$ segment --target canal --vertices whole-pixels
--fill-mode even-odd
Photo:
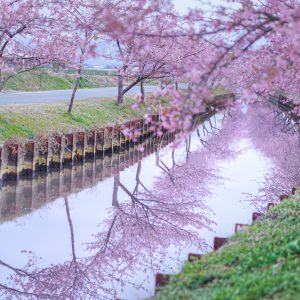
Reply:
[[[299,185],[300,156],[298,130],[288,117],[273,106],[255,104],[247,106],[240,106],[231,111],[217,113],[201,124],[190,135],[156,141],[150,138],[141,145],[136,145],[124,152],[93,160],[28,180],[7,183],[1,187],[0,198],[0,299],[147,299],[155,294],[155,274],[174,274],[179,271],[190,253],[205,253],[212,250],[214,237],[228,237],[234,233],[235,224],[251,224],[253,212],[264,212],[269,202],[274,202],[280,194],[288,193],[292,187]]]

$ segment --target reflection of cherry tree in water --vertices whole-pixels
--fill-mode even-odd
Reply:
[[[244,136],[246,131],[246,125],[244,121],[244,114],[241,106],[236,106],[234,109],[228,110],[218,114],[219,120],[218,122],[215,115],[206,121],[201,127],[197,129],[197,135],[201,143],[206,149],[209,153],[206,154],[206,156],[212,156],[211,160],[215,162],[219,160],[231,160],[237,157],[241,152],[239,145],[239,143]]]
[[[109,264],[106,264],[108,260],[103,257],[102,266],[106,268],[107,272],[98,273],[94,273],[92,264],[93,262],[90,257],[82,258],[77,257],[76,252],[75,235],[67,196],[65,196],[64,201],[70,233],[71,253],[71,259],[61,264],[53,264],[45,268],[38,267],[39,259],[32,254],[26,266],[22,268],[17,268],[0,260],[0,266],[8,269],[12,272],[9,279],[9,284],[5,285],[0,283],[0,294],[7,299],[25,299],[23,298],[35,299],[94,299],[99,297],[99,295],[105,295],[101,299],[111,299],[115,294],[113,288],[106,288],[104,283],[115,279],[114,275],[109,273]]]
[[[112,207],[110,211],[110,217],[105,220],[100,232],[94,236],[94,240],[86,246],[89,252],[86,257],[77,257],[76,252],[75,235],[67,196],[64,201],[70,234],[71,248],[71,259],[60,264],[54,264],[44,268],[38,266],[40,261],[33,256],[24,268],[15,268],[0,261],[1,266],[9,269],[13,272],[7,285],[0,285],[0,290],[6,298],[69,299],[97,299],[114,298],[116,294],[114,287],[128,283],[140,288],[140,283],[133,284],[129,276],[140,271],[151,273],[159,270],[164,262],[178,259],[182,248],[189,245],[196,245],[200,252],[207,250],[207,244],[200,234],[203,229],[209,230],[213,222],[210,211],[204,203],[204,198],[210,195],[210,187],[220,179],[217,174],[216,160],[227,158],[232,158],[237,153],[231,145],[238,136],[240,129],[237,125],[239,118],[234,115],[224,118],[222,130],[217,129],[213,123],[207,122],[205,132],[205,142],[200,150],[194,152],[190,152],[191,138],[186,137],[186,161],[178,163],[174,160],[176,148],[171,151],[172,164],[169,168],[157,151],[156,164],[163,172],[151,188],[146,185],[141,178],[142,162],[137,163],[134,188],[130,188],[121,178],[120,174],[115,175],[112,197]],[[176,253],[170,257],[169,248],[176,249]],[[199,132],[197,137],[204,139]],[[126,195],[124,199],[120,197]]]
[[[267,158],[271,159],[273,166],[269,169],[262,187],[258,196],[251,196],[251,200],[259,211],[264,211],[269,202],[275,202],[279,200],[279,196],[283,194],[290,193],[292,188],[300,185],[300,158],[299,135],[299,129],[287,114],[281,112],[270,106],[258,104],[254,104],[248,107],[247,120],[248,135],[255,147],[263,153]]]
[[[220,178],[217,174],[216,160],[233,158],[238,152],[232,146],[241,129],[236,125],[240,118],[226,115],[223,119],[223,130],[218,129],[211,121],[207,122],[205,131],[206,139],[205,146],[195,152],[190,151],[191,138],[189,135],[185,140],[186,160],[179,163],[175,161],[175,148],[171,154],[172,161],[170,166],[160,158],[158,150],[156,154],[156,164],[163,172],[151,188],[146,186],[140,176],[142,165],[141,161],[137,167],[134,188],[130,190],[117,174],[114,178],[114,185],[112,201],[113,206],[110,210],[111,217],[105,221],[106,231],[102,232],[95,236],[95,241],[90,244],[90,248],[108,251],[112,257],[123,257],[132,264],[130,268],[136,273],[138,270],[156,272],[160,270],[163,262],[170,259],[170,248],[177,248],[180,255],[180,249],[190,245],[198,246],[199,253],[207,250],[207,243],[201,236],[201,230],[210,228],[214,222],[211,218],[211,212],[205,204],[203,200],[211,194],[210,189],[212,184],[216,185]],[[125,195],[123,199],[120,195]]]
[[[205,240],[201,238],[197,232],[204,228],[209,228],[212,222],[209,218],[206,207],[200,199],[195,198],[196,190],[190,191],[188,187],[183,187],[182,183],[184,179],[179,177],[188,175],[183,172],[171,177],[166,176],[155,185],[154,189],[148,189],[141,180],[140,175],[142,165],[140,161],[138,165],[136,175],[136,183],[132,191],[120,179],[119,175],[114,177],[114,190],[112,202],[113,206],[110,210],[111,217],[105,221],[106,230],[96,235],[94,243],[89,244],[91,248],[99,252],[104,251],[108,253],[113,261],[116,258],[122,257],[123,265],[127,265],[127,270],[136,274],[139,270],[148,273],[155,272],[160,269],[161,265],[166,259],[170,259],[169,250],[170,246],[175,246],[178,252],[180,252],[180,248],[192,244],[198,246],[199,251],[204,251],[207,247]],[[209,193],[204,181],[201,185],[202,190],[201,194]],[[213,176],[213,170],[203,170],[202,176],[209,174]],[[120,197],[120,189],[124,193],[129,200]],[[197,192],[199,197],[200,186]]]

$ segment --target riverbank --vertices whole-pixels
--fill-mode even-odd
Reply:
[[[73,89],[77,77],[76,70],[56,71],[44,68],[38,69],[19,74],[11,78],[6,84],[3,91],[28,91],[26,92],[37,91],[64,90]],[[83,69],[79,85],[79,88],[84,89],[92,88],[115,87],[117,86],[117,77],[114,70],[95,70]],[[159,80],[146,80],[145,84],[159,84]],[[124,84],[129,84],[133,80],[130,78],[125,78]]]
[[[83,130],[91,130],[94,126],[101,127],[117,124],[121,124],[128,121],[143,115],[143,111],[134,110],[131,106],[135,103],[135,99],[129,97],[125,97],[123,107],[118,106],[115,99],[110,98],[92,99],[88,101],[75,101],[73,110],[71,115],[67,113],[67,102],[51,104],[17,105],[0,107],[0,144],[9,141],[13,141],[33,139],[40,136],[49,136],[57,133],[62,134],[76,132]]]
[[[48,137],[57,134],[64,134],[82,131],[89,131],[93,129],[108,126],[119,125],[137,118],[143,117],[145,113],[149,113],[151,108],[151,113],[156,113],[156,109],[154,105],[147,109],[134,109],[133,106],[136,102],[133,95],[124,96],[124,104],[119,108],[115,97],[100,97],[82,100],[76,100],[73,107],[72,114],[67,114],[68,101],[48,103],[22,104],[4,105],[0,106],[0,145],[6,142],[18,142],[24,140],[32,140],[38,137]],[[218,101],[223,98],[235,96],[222,87],[217,86],[212,91]]]
[[[198,261],[186,263],[180,273],[172,277],[171,283],[158,293],[157,299],[220,299],[224,300],[245,299],[277,299],[292,300],[299,299],[300,290],[300,192],[299,189],[295,195],[269,211],[266,216],[232,237],[228,243],[218,251],[205,255]]]
[[[76,78],[76,74],[75,70],[71,70],[67,72],[56,72],[42,68],[34,70],[20,74],[19,74],[9,80],[5,86],[4,90],[23,91],[42,91],[51,90],[72,89],[74,85]],[[90,88],[107,87],[116,86],[115,79],[111,71],[91,70],[84,70],[80,82],[80,88]]]

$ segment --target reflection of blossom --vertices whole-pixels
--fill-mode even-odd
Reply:
[[[104,252],[108,254],[113,261],[118,260],[121,256],[121,260],[127,267],[127,271],[134,270],[135,274],[138,270],[145,272],[151,270],[154,272],[160,269],[161,264],[169,255],[168,251],[171,246],[175,246],[178,250],[185,245],[197,245],[200,251],[205,251],[207,248],[205,241],[199,234],[199,230],[205,228],[210,230],[210,225],[213,223],[209,217],[208,209],[199,198],[199,193],[206,195],[209,191],[204,180],[198,186],[198,188],[191,191],[183,186],[185,179],[176,172],[176,177],[164,176],[158,179],[153,191],[149,191],[140,180],[139,175],[140,170],[138,167],[136,176],[137,184],[133,192],[129,191],[127,187],[121,182],[118,176],[115,177],[115,185],[113,197],[113,206],[110,210],[111,217],[105,221],[106,230],[96,235],[94,242],[89,244],[89,248],[98,253]],[[118,192],[119,188],[129,196],[129,201],[119,201]],[[199,169],[193,171],[204,176],[213,175],[210,166],[210,170],[204,171],[199,173]],[[187,176],[192,174],[181,173],[182,175]]]
[[[142,283],[134,283],[129,280],[130,276],[139,272],[156,272],[160,269],[163,262],[169,259],[178,262],[180,250],[189,245],[197,246],[200,253],[206,250],[208,246],[200,234],[203,229],[210,230],[213,223],[210,210],[204,203],[204,198],[211,195],[210,188],[221,180],[215,163],[221,159],[231,159],[239,152],[232,146],[243,130],[238,125],[243,117],[236,110],[232,115],[228,114],[224,115],[222,128],[216,124],[216,119],[209,120],[199,129],[197,137],[203,142],[203,147],[195,152],[190,152],[191,138],[187,136],[185,140],[186,160],[184,164],[175,162],[175,154],[176,148],[172,148],[172,167],[168,167],[157,154],[156,164],[163,171],[161,176],[157,178],[153,188],[149,189],[140,177],[142,162],[137,163],[136,176],[136,184],[133,190],[129,189],[126,183],[122,182],[119,174],[115,175],[114,180],[112,208],[110,210],[110,217],[105,220],[101,229],[94,237],[94,241],[86,245],[88,252],[87,257],[77,257],[75,243],[76,235],[74,231],[67,196],[64,200],[69,228],[71,245],[71,259],[60,264],[52,265],[45,268],[39,267],[34,255],[25,268],[17,269],[7,265],[2,267],[9,268],[13,273],[7,286],[0,286],[0,290],[6,298],[69,299],[113,299],[116,295],[115,286],[130,284],[137,288],[142,287]],[[176,248],[175,258],[170,256],[169,249]],[[128,196],[124,199],[120,199],[119,189]]]
[[[242,130],[237,125],[243,117],[239,117],[235,115],[226,117],[223,121],[223,126],[222,130],[216,128],[211,121],[208,121],[207,128],[203,131],[209,136],[204,147],[194,153],[190,153],[190,138],[186,137],[186,162],[179,166],[174,159],[174,148],[172,152],[173,163],[171,169],[161,160],[158,152],[156,163],[163,171],[162,175],[156,180],[154,187],[150,190],[140,181],[141,164],[138,165],[136,177],[136,186],[132,192],[122,183],[119,176],[115,176],[113,199],[113,206],[110,210],[111,217],[104,222],[106,230],[95,235],[95,241],[89,244],[90,248],[99,252],[103,251],[108,252],[113,260],[122,257],[126,258],[128,269],[145,271],[151,269],[154,273],[159,270],[162,262],[168,257],[168,250],[172,245],[179,249],[187,245],[197,245],[200,253],[207,250],[207,245],[200,233],[203,229],[210,230],[213,223],[210,210],[204,203],[204,199],[211,195],[210,189],[212,184],[216,185],[220,178],[217,174],[216,162],[220,159],[230,159],[239,153],[232,145]],[[126,199],[119,199],[118,194],[119,188],[127,195]],[[210,135],[208,130],[212,131]]]
[[[255,147],[263,153],[267,157],[272,160],[273,166],[267,173],[265,180],[258,196],[253,196],[251,199],[256,206],[258,210],[263,211],[266,207],[268,202],[278,201],[280,194],[290,193],[291,189],[300,185],[300,150],[299,146],[298,135],[287,122],[286,117],[280,113],[276,113],[272,107],[256,104],[249,106],[246,120],[248,131],[248,135]]]
[[[71,247],[71,260],[44,268],[38,268],[38,259],[31,253],[27,265],[22,268],[17,268],[0,261],[0,266],[8,269],[13,273],[9,278],[9,285],[0,284],[0,291],[5,295],[5,299],[22,299],[26,298],[35,299],[94,299],[99,297],[99,295],[106,295],[103,299],[108,298],[112,298],[115,294],[114,290],[109,287],[105,287],[105,283],[111,280],[116,280],[114,273],[109,270],[109,265],[105,256],[100,264],[106,268],[106,272],[98,273],[93,271],[93,260],[91,257],[81,258],[76,257],[75,240],[75,236],[67,197],[65,197],[65,207],[70,231]]]

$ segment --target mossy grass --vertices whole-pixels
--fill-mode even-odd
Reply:
[[[185,264],[180,273],[172,277],[170,284],[158,293],[157,299],[161,300],[166,299],[207,299],[230,300],[270,299],[295,300],[300,299],[300,190],[295,195],[269,211],[266,216],[241,232],[237,233],[231,238],[229,243],[218,251],[205,255],[198,261]]]
[[[103,99],[93,99],[82,101],[75,101],[74,107],[71,114],[67,113],[67,102],[52,104],[18,105],[0,107],[0,143],[10,140],[27,139],[34,139],[39,136],[49,136],[56,133],[60,134],[74,132],[81,130],[89,130],[96,126],[98,128],[110,125],[121,124],[129,120],[143,116],[143,111],[133,109],[132,106],[135,101],[133,98],[125,98],[124,103],[120,108],[117,104],[116,99],[108,98]]]

